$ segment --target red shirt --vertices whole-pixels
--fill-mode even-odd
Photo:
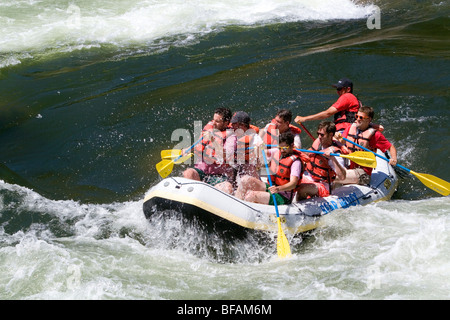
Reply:
[[[345,119],[345,115],[339,115],[339,113],[347,111],[353,112],[357,112],[359,108],[359,102],[357,98],[351,93],[346,93],[342,95],[338,98],[338,100],[331,106],[335,108],[336,108],[338,112],[336,116],[335,116],[336,129],[338,130],[345,129],[351,125],[351,123],[346,122],[340,123],[336,123],[338,121],[336,120]]]
[[[391,145],[391,144],[380,131],[376,131],[369,141],[370,146],[373,148],[375,148],[380,149],[383,153],[390,149]]]

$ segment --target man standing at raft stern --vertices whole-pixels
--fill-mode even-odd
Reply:
[[[382,133],[377,130],[371,125],[374,115],[373,107],[363,106],[358,111],[355,122],[345,130],[342,136],[362,146],[375,152],[379,149],[383,152],[389,151],[391,157],[389,164],[393,166],[397,165],[397,152],[395,147],[386,139]],[[370,176],[372,172],[372,168],[362,167],[351,161],[349,168],[346,173],[346,179],[343,181],[334,181],[343,184],[349,184],[353,183],[366,184],[370,183]],[[346,146],[351,152],[363,150],[346,140]]]
[[[330,117],[334,115],[334,123],[335,123],[337,132],[342,132],[354,122],[356,113],[361,106],[360,102],[353,93],[353,82],[347,78],[342,78],[337,83],[332,85],[332,86],[336,88],[339,96],[338,100],[331,106],[328,109],[313,115],[303,116],[298,116],[295,118],[295,122],[300,124],[307,121],[322,120]]]

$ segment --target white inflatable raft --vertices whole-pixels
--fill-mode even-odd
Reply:
[[[163,180],[149,190],[145,197],[143,207],[144,213],[148,219],[155,213],[167,210],[174,210],[187,217],[203,220],[208,224],[212,224],[215,229],[220,228],[230,230],[236,227],[240,228],[276,232],[277,228],[276,214],[274,206],[260,204],[243,201],[231,195],[225,193],[208,184],[179,177],[170,177]],[[386,161],[377,159],[377,168],[373,170],[370,184],[365,186],[359,185],[345,185],[334,190],[331,196],[323,198],[313,198],[278,207],[283,229],[286,233],[295,234],[315,229],[319,224],[320,218],[335,210],[352,206],[365,205],[378,201],[390,199],[398,186],[398,179],[394,170]]]

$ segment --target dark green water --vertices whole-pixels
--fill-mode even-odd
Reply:
[[[171,236],[158,230],[158,225],[144,226],[140,203],[146,191],[160,179],[155,167],[162,149],[170,149],[180,141],[171,139],[172,131],[182,128],[193,132],[195,121],[208,122],[215,108],[224,106],[249,112],[255,125],[264,126],[280,108],[290,108],[295,115],[313,114],[329,107],[338,97],[330,84],[345,76],[353,80],[355,93],[365,104],[376,108],[376,121],[386,127],[385,136],[397,146],[399,163],[417,172],[431,174],[450,182],[450,107],[450,34],[449,21],[450,5],[448,1],[376,1],[381,10],[381,29],[367,29],[367,16],[349,1],[344,1],[355,13],[335,9],[337,18],[323,8],[315,9],[316,2],[286,1],[286,7],[301,8],[314,18],[295,16],[291,9],[266,11],[265,19],[208,15],[213,9],[194,14],[183,5],[178,9],[186,14],[175,17],[182,27],[153,35],[147,24],[139,20],[139,12],[152,13],[150,5],[139,1],[118,3],[113,9],[100,1],[80,2],[82,27],[64,30],[58,23],[67,17],[67,5],[54,5],[49,1],[27,5],[8,1],[0,5],[0,75],[0,245],[4,274],[0,278],[7,289],[0,289],[1,298],[233,298],[233,290],[227,287],[227,276],[218,281],[225,295],[212,295],[209,284],[197,289],[198,295],[179,292],[178,285],[144,274],[143,278],[165,294],[146,294],[144,289],[132,290],[118,274],[126,266],[120,264],[102,280],[95,276],[98,270],[89,268],[90,259],[97,261],[93,252],[102,251],[119,261],[128,245],[133,253],[126,257],[148,271],[155,266],[144,261],[175,255],[166,265],[176,278],[178,260],[217,272],[223,267],[230,278],[238,270],[213,263],[228,251],[212,255],[205,249],[199,257],[185,256],[192,251],[184,247],[189,235],[164,247],[148,230],[166,240]],[[424,222],[449,226],[449,203],[410,175],[401,181],[392,201],[375,210],[380,220],[389,218],[383,215],[392,208],[407,216],[409,212]],[[92,278],[81,280],[82,290],[68,293],[56,285],[65,274],[50,275],[44,261],[36,267],[41,285],[33,285],[9,269],[23,262],[18,250],[28,240],[36,250],[23,255],[30,257],[43,251],[56,256],[54,264],[64,269],[73,262]],[[304,295],[313,298],[422,298],[420,290],[410,296],[398,293],[391,287],[380,294],[349,288],[344,280],[336,293],[316,292],[312,283],[330,284],[330,279],[321,281],[321,276],[313,273],[292,285],[292,293],[273,295],[264,289],[264,281],[260,282],[260,289],[246,296],[245,289],[236,289],[237,298],[299,298],[293,293],[297,287],[313,286]],[[240,243],[230,249],[239,252],[238,258],[228,258],[245,264],[269,260],[273,249],[258,248],[253,256],[250,243]],[[323,237],[309,246],[322,254],[324,266],[328,260],[325,253],[337,238],[326,229]],[[380,242],[403,242],[401,222],[383,221],[382,225],[396,230]],[[116,30],[111,18],[122,19],[129,13],[135,14],[137,29],[120,25],[122,33]],[[431,281],[430,293],[437,289],[437,298],[448,298],[448,292],[439,295],[441,274]],[[429,246],[438,247],[448,241],[445,228]],[[371,258],[384,260],[387,249],[372,248]],[[449,252],[436,250],[436,256],[443,266],[448,261]],[[258,13],[253,1],[244,2],[242,12]],[[351,231],[350,222],[338,220],[333,228]],[[93,287],[104,280],[108,283],[101,292],[94,291]],[[185,279],[185,286],[192,289],[196,281],[194,277]],[[217,12],[236,14],[230,4]],[[427,218],[428,207],[443,214]],[[349,241],[362,238],[362,234],[342,236]],[[318,122],[307,122],[306,126],[312,133]],[[136,30],[144,29],[149,35],[138,38]],[[132,273],[130,282],[139,282],[140,275]],[[311,144],[306,133],[302,138],[304,147]],[[412,292],[423,283],[412,280]],[[90,9],[97,22],[86,19]],[[350,243],[342,254],[354,252]],[[270,267],[263,264],[254,276]],[[363,228],[364,222],[359,216],[357,228]],[[177,3],[158,1],[172,8]],[[41,26],[35,19],[39,14],[44,21]],[[205,21],[191,22],[201,14]],[[20,290],[20,286],[29,287],[30,294]],[[291,267],[304,260],[299,258],[291,262]],[[173,174],[180,173],[183,167],[178,165]],[[199,0],[198,9],[207,5]],[[406,226],[404,232],[415,233]]]
[[[160,54],[144,46],[121,48],[112,46],[74,51],[69,53],[45,53],[36,59],[24,59],[21,64],[1,69],[0,151],[3,165],[27,181],[40,193],[55,199],[75,199],[94,202],[107,202],[139,196],[159,178],[153,166],[159,161],[158,152],[174,145],[170,138],[172,131],[178,128],[193,129],[193,120],[208,121],[215,107],[227,106],[235,110],[248,110],[257,125],[264,125],[279,108],[288,107],[296,114],[315,113],[331,105],[338,97],[329,85],[344,75],[354,80],[357,96],[366,104],[375,107],[378,122],[386,126],[386,135],[399,149],[400,163],[418,172],[430,173],[449,180],[448,153],[445,147],[449,142],[449,71],[449,40],[448,17],[444,13],[449,4],[432,7],[417,3],[417,8],[382,8],[382,29],[368,30],[365,19],[338,21],[316,21],[277,23],[259,27],[228,26],[222,31],[203,36],[194,44],[183,46],[169,46]],[[403,199],[418,199],[434,195],[409,179],[395,197]],[[309,130],[313,130],[317,123],[308,123]],[[310,143],[306,134],[303,139],[305,144]],[[12,179],[6,174],[5,181]]]

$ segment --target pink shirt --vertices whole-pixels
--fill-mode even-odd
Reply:
[[[290,171],[290,176],[294,176],[299,178],[300,180],[301,170],[302,170],[301,161],[294,161],[291,166]],[[273,148],[268,150],[269,159],[268,160],[269,164],[272,159],[275,153],[275,152],[279,150],[277,148]],[[288,199],[291,199],[293,190],[289,191],[284,191],[278,193]]]
[[[213,163],[212,165],[202,161],[195,164],[195,168],[202,170],[205,174],[210,175],[226,175],[232,178],[233,172],[233,168],[227,163],[227,159],[225,157],[224,163],[220,164]],[[237,139],[235,135],[230,135],[226,140],[224,144],[224,148],[226,156],[233,155],[234,158],[235,147]]]

